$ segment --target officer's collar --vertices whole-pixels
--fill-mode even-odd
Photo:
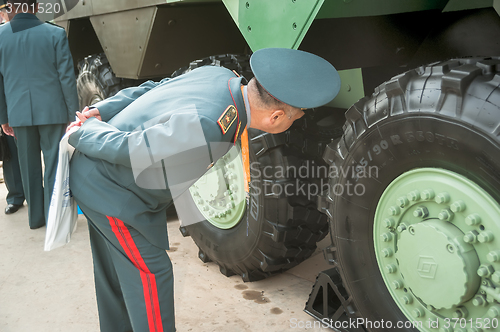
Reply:
[[[39,25],[41,25],[45,23],[41,21],[33,14],[25,13],[19,13],[10,21],[12,32],[15,33],[30,29]]]
[[[39,20],[34,14],[28,13],[19,13],[14,16],[14,17],[11,21],[11,22],[17,20],[27,19],[34,20]]]
[[[230,79],[228,83],[239,117],[239,121],[241,122],[241,127],[246,126],[247,122],[247,117],[244,99],[242,94],[241,87],[243,77],[235,77]]]

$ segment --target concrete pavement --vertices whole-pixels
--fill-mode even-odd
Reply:
[[[0,331],[5,332],[98,332],[99,328],[95,298],[92,262],[89,244],[87,224],[83,215],[79,217],[77,230],[68,245],[50,252],[43,252],[45,229],[29,230],[26,205],[16,213],[8,216],[3,213],[6,203],[4,198],[7,192],[4,184],[0,184]],[[319,250],[308,260],[288,272],[259,282],[243,283],[239,276],[226,277],[220,274],[218,266],[213,263],[202,263],[197,257],[198,249],[190,237],[185,238],[179,233],[179,220],[171,220],[168,225],[171,247],[169,254],[174,265],[176,324],[178,332],[199,331],[235,332],[266,331],[331,331],[323,328],[299,328],[315,322],[303,310],[317,273],[329,268]],[[325,239],[318,247],[327,246]]]

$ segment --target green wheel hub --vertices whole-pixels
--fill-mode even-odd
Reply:
[[[240,148],[235,145],[226,155],[219,159],[215,165],[189,189],[192,197],[197,207],[206,220],[215,226],[221,229],[230,229],[239,223],[245,211],[245,200],[244,173],[241,155]]]
[[[409,321],[422,323],[417,327],[422,331],[448,331],[481,331],[481,324],[489,323],[490,330],[499,325],[500,313],[500,206],[492,197],[476,184],[463,176],[447,170],[432,168],[421,168],[404,173],[393,181],[382,194],[376,210],[374,221],[374,244],[378,265],[389,292]],[[452,328],[456,321],[461,323]]]

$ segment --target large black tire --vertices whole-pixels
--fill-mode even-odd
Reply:
[[[77,88],[79,99],[80,108],[82,109],[86,106],[89,106],[114,95],[122,89],[130,86],[135,83],[131,80],[117,78],[113,72],[107,58],[104,53],[97,55],[91,55],[82,60],[78,65],[79,74],[77,78]]]
[[[357,311],[354,315],[373,322],[391,321],[394,328],[398,321],[404,322],[415,318],[404,314],[388,290],[379,267],[375,250],[374,228],[375,212],[382,194],[391,182],[403,173],[424,168],[437,168],[453,172],[471,180],[491,196],[496,202],[500,202],[500,59],[483,58],[479,59],[471,58],[446,61],[415,69],[402,74],[379,86],[371,97],[366,97],[350,108],[346,114],[345,134],[337,144],[330,144],[325,152],[325,159],[330,165],[350,172],[339,172],[337,177],[331,177],[328,198],[328,212],[332,216],[330,233],[335,247],[335,260],[345,288],[354,302]],[[377,166],[379,176],[360,176],[349,170],[358,166],[366,167]],[[383,331],[388,329],[372,327],[369,331]],[[413,331],[412,327],[398,330]],[[349,186],[352,193],[346,192]]]
[[[325,165],[321,158],[325,146],[333,138],[332,131],[340,135],[341,122],[329,123],[331,114],[323,110],[314,117],[310,114],[296,123],[285,133],[273,135],[254,130],[249,130],[249,146],[250,162],[259,166],[251,168],[251,180],[252,184],[247,209],[239,223],[229,229],[218,228],[206,220],[180,229],[182,233],[191,236],[199,248],[199,257],[203,262],[214,261],[219,265],[222,273],[227,276],[238,274],[245,281],[253,281],[265,278],[293,267],[312,255],[316,247],[317,242],[325,237],[328,231],[327,217],[316,209],[316,195],[308,195],[304,188],[314,185],[315,190],[321,191],[322,181],[326,180],[326,171],[322,176],[310,173],[314,167]],[[173,73],[174,77],[203,65],[212,65],[223,66],[235,71],[249,79],[253,76],[248,66],[248,56],[221,55],[194,62]],[[306,175],[315,175],[310,177],[291,174],[277,174],[276,169],[285,169],[290,166],[311,170]],[[264,175],[262,171],[266,167],[273,170]],[[284,188],[292,195],[286,195]],[[320,127],[325,130],[319,132]]]

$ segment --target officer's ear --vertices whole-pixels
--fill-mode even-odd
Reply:
[[[285,113],[283,110],[277,109],[279,110],[273,110],[270,115],[269,117],[269,121],[271,125],[274,125],[278,123],[286,117]]]

